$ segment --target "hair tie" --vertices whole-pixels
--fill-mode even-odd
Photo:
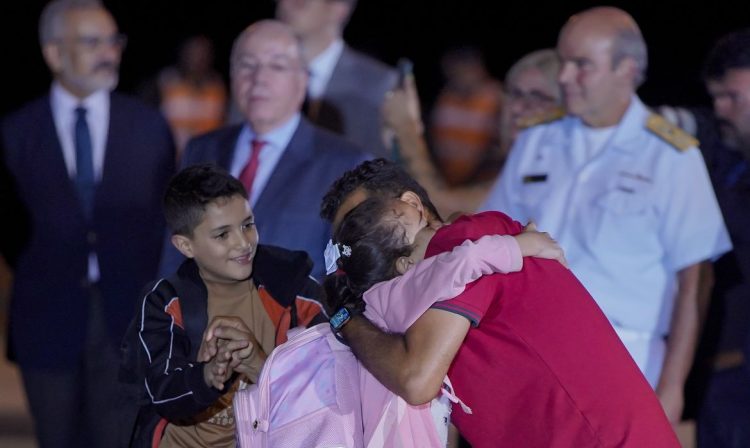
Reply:
[[[324,252],[324,256],[326,268],[326,274],[330,275],[338,270],[338,259],[342,256],[351,257],[352,250],[350,246],[338,243],[334,243],[330,238]]]

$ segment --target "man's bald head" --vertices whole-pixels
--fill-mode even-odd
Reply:
[[[236,39],[232,49],[231,64],[232,93],[237,106],[254,133],[262,135],[284,124],[300,111],[307,86],[307,70],[300,43],[289,26],[277,20],[262,20],[247,27]]]
[[[306,61],[300,41],[290,26],[278,20],[268,19],[255,22],[244,29],[234,40],[230,57],[230,62],[234,62],[243,43],[253,36],[259,37],[265,39],[277,40],[281,42],[286,42],[293,47],[302,64],[306,66]]]
[[[578,33],[596,37],[610,42],[612,66],[616,67],[621,61],[627,58],[632,58],[637,68],[634,79],[634,87],[639,86],[644,81],[648,65],[647,47],[639,27],[631,15],[620,8],[604,6],[591,8],[583,11],[570,17],[560,32],[560,41],[564,35]]]

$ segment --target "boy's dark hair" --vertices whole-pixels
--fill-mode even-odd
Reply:
[[[341,204],[346,197],[360,187],[364,188],[369,194],[393,198],[397,198],[407,191],[411,191],[418,195],[423,205],[437,220],[440,216],[423,187],[418,183],[405,171],[395,163],[382,158],[366,161],[346,172],[333,183],[323,198],[321,205],[320,216],[327,221],[332,222]]]
[[[231,175],[225,170],[214,164],[206,163],[190,166],[180,171],[171,179],[167,187],[163,202],[163,209],[167,225],[172,234],[177,234],[190,237],[195,229],[202,221],[206,206],[208,204],[222,198],[228,198],[237,195],[247,199],[247,193],[242,183]]]
[[[724,77],[729,70],[734,69],[750,69],[750,28],[741,30],[730,33],[720,38],[710,51],[704,63],[703,72],[703,76],[704,80],[718,80]]]
[[[414,247],[405,240],[405,230],[394,220],[383,220],[384,215],[389,211],[389,202],[393,200],[379,196],[375,196],[365,200],[347,214],[334,234],[334,240],[342,254],[338,261],[338,266],[343,273],[329,276],[324,283],[329,307],[333,312],[345,305],[358,307],[363,306],[362,296],[370,287],[379,282],[388,280],[397,276],[396,261],[399,257],[410,255]]]

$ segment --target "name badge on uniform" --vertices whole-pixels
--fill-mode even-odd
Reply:
[[[547,173],[542,173],[544,174],[531,174],[523,176],[522,181],[524,184],[533,183],[546,182],[547,178]]]

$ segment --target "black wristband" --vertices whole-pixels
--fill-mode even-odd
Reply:
[[[338,334],[341,330],[351,319],[352,315],[347,308],[342,307],[338,311],[333,314],[329,320],[329,322],[331,329],[334,334]]]
[[[359,307],[347,306],[345,305],[337,310],[331,317],[329,320],[332,332],[337,335],[340,333],[342,328],[355,316],[362,314],[364,311],[364,307]]]

